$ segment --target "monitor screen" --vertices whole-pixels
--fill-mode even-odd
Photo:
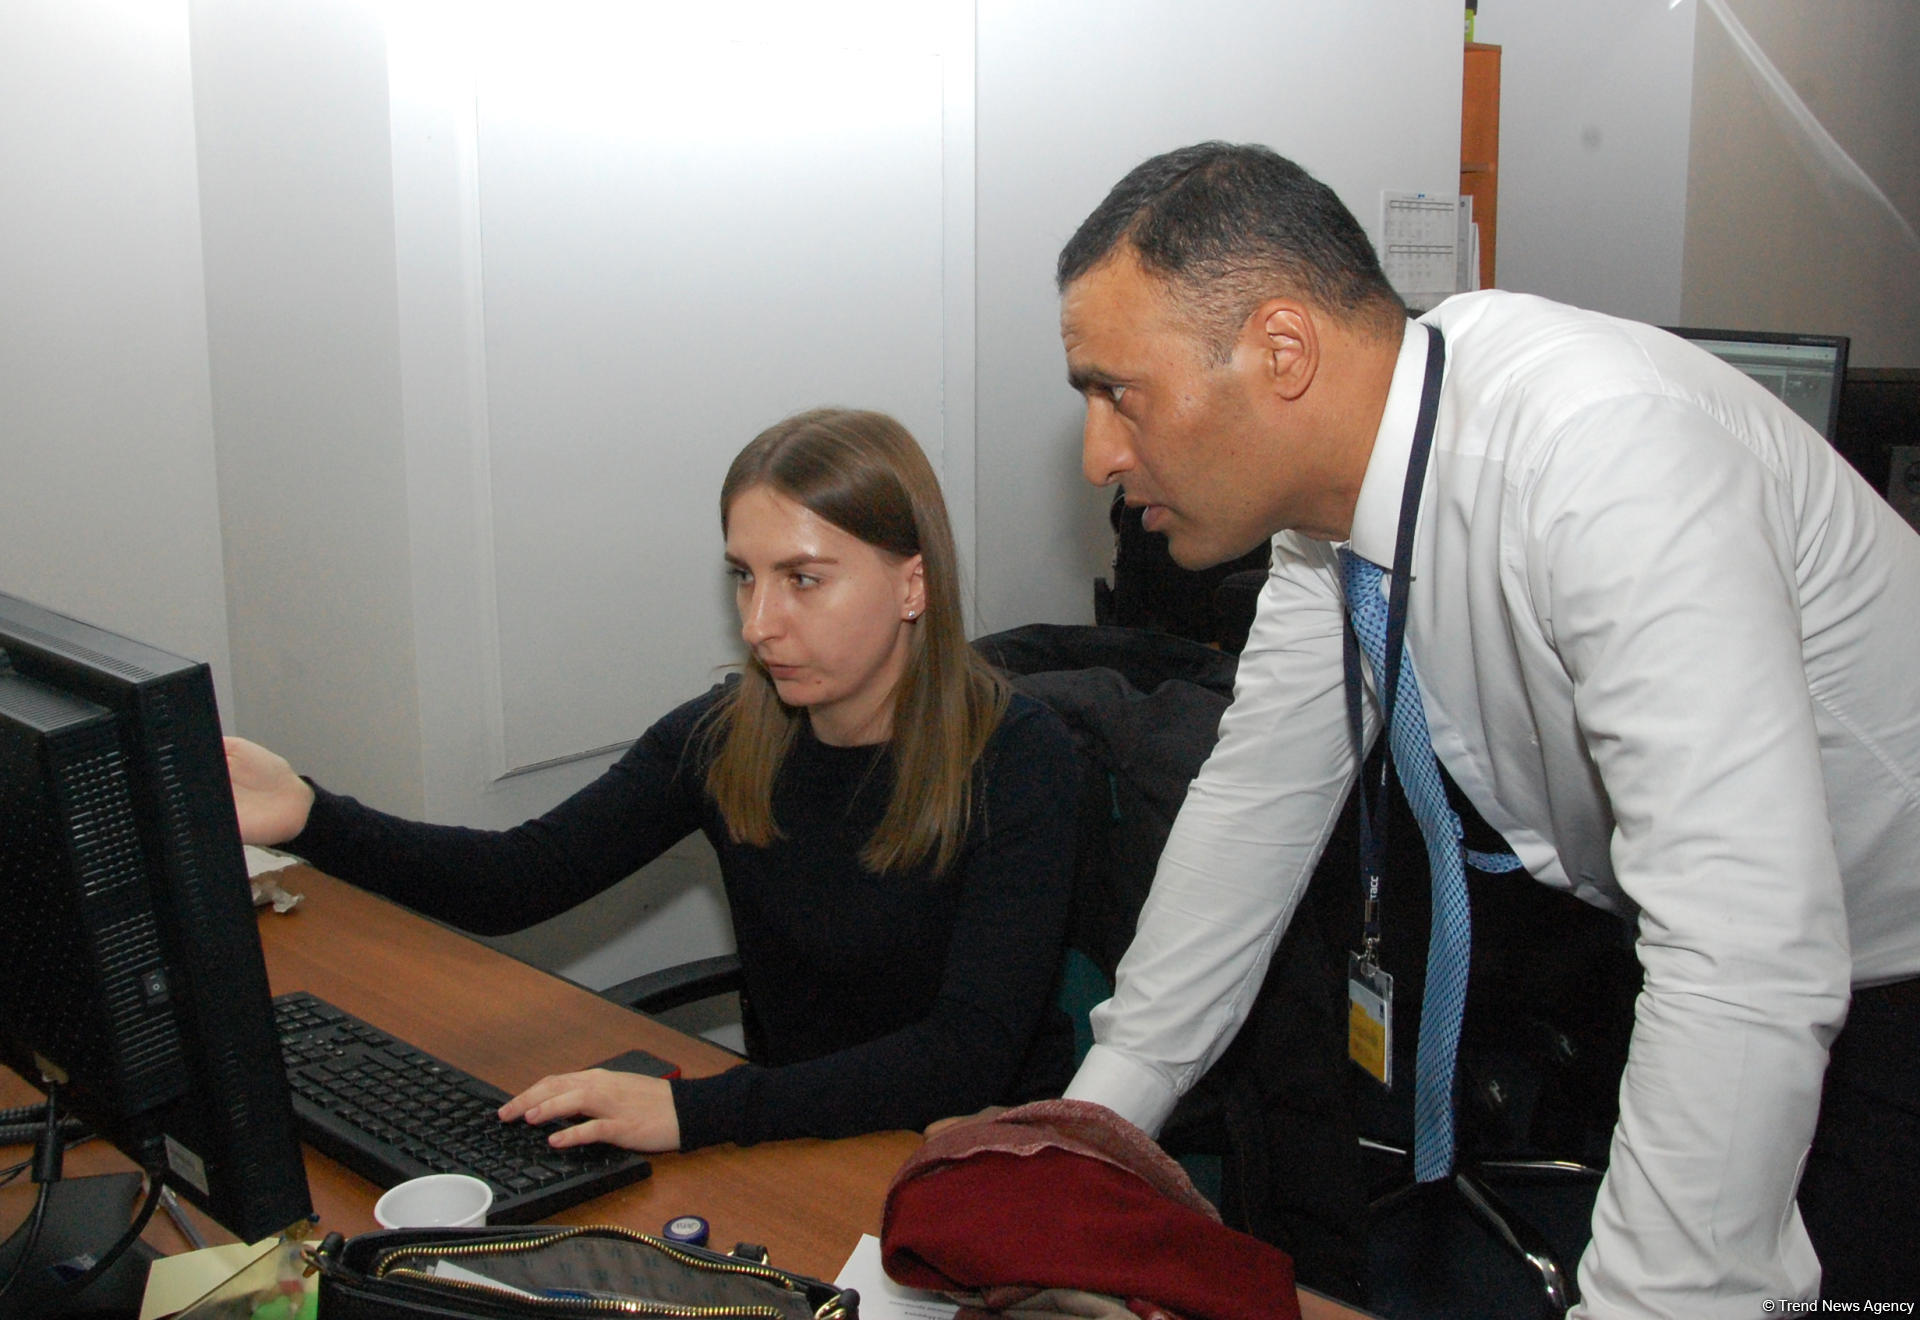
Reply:
[[[310,1205],[226,769],[210,670],[201,665],[0,593],[0,883],[0,1060],[37,1085],[45,1075],[60,1081],[63,1105],[246,1242],[265,1238],[308,1217]]]
[[[1669,332],[1686,338],[1749,376],[1777,397],[1830,442],[1834,439],[1850,341],[1844,336],[1738,331],[1681,327]]]

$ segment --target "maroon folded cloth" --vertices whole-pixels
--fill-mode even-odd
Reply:
[[[888,1190],[881,1237],[883,1265],[890,1277],[910,1287],[981,1294],[988,1309],[1011,1306],[1042,1288],[1070,1288],[1150,1304],[1190,1320],[1297,1320],[1299,1312],[1290,1257],[1277,1248],[1226,1227],[1179,1166],[1140,1130],[1103,1107],[1081,1101],[1051,1100],[1023,1106],[990,1120],[956,1126],[927,1141],[900,1169]]]

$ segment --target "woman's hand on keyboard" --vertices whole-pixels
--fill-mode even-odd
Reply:
[[[645,1152],[679,1150],[680,1132],[670,1084],[661,1079],[620,1072],[594,1069],[546,1077],[510,1100],[498,1111],[503,1122],[521,1119],[536,1124],[569,1119],[578,1121],[553,1133],[549,1144],[561,1148],[599,1142]]]

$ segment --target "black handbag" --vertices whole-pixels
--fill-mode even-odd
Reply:
[[[745,1258],[671,1242],[621,1227],[547,1227],[435,1228],[373,1231],[347,1239],[332,1233],[307,1256],[320,1275],[318,1315],[327,1320],[521,1320],[537,1316],[567,1317],[610,1316],[739,1317],[743,1320],[858,1320],[858,1293]]]

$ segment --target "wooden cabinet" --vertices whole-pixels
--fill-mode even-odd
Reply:
[[[1479,266],[1480,288],[1494,288],[1497,226],[1501,46],[1470,42],[1465,47],[1462,114],[1460,193],[1473,197],[1473,217],[1479,228],[1480,246]]]

